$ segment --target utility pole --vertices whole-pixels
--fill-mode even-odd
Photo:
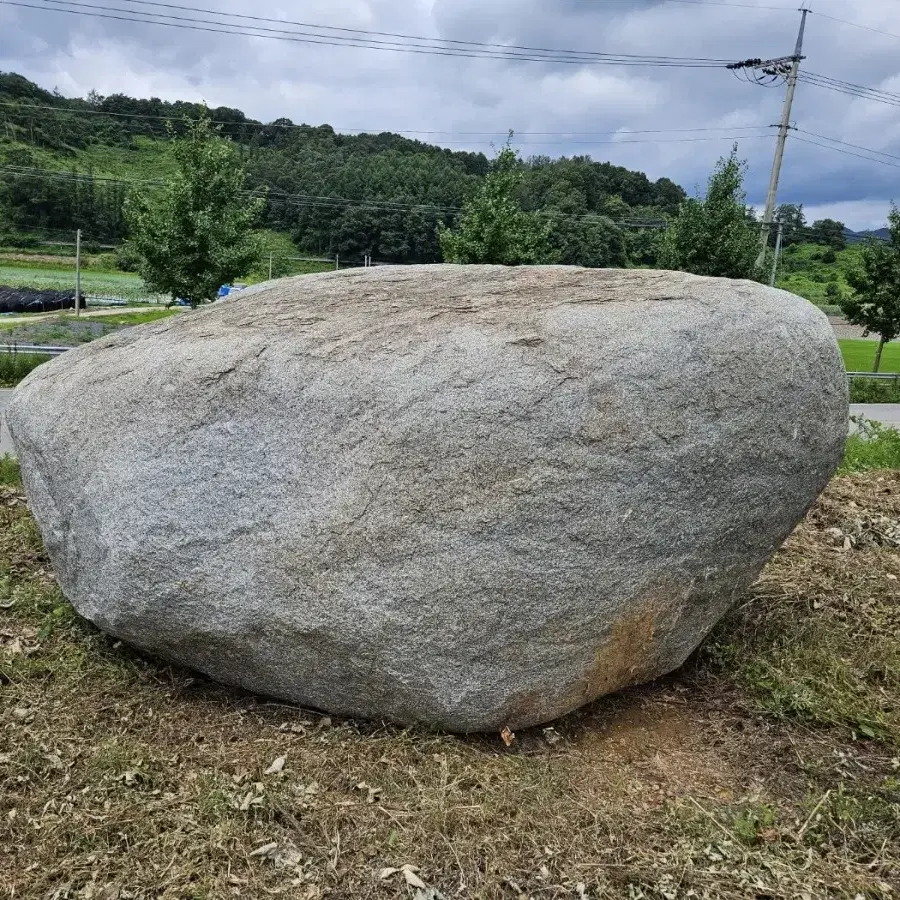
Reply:
[[[774,287],[776,282],[777,269],[782,247],[784,226],[782,222],[779,222],[778,225],[776,245],[769,285]]]
[[[273,274],[273,254],[274,253],[270,252],[269,257],[269,263],[268,278],[271,282]]]
[[[791,114],[801,60],[804,35],[808,9],[804,8],[801,10],[801,22],[791,66],[787,81],[787,89],[778,136],[763,220],[760,257],[757,264],[763,265],[771,226],[774,216],[777,193],[787,136],[791,126]]]
[[[767,60],[751,59],[729,64],[727,68],[751,83],[767,86],[772,86],[784,78],[787,88],[778,137],[762,223],[760,252],[757,262],[759,268],[764,264],[770,231],[774,216],[779,181],[786,141],[791,125],[791,113],[801,61],[804,59],[802,52],[806,21],[809,10],[804,6],[801,11],[801,22],[793,56]]]
[[[80,316],[81,275],[80,268],[81,242],[81,229],[77,229],[76,234],[76,257],[75,280],[75,302],[76,316]]]

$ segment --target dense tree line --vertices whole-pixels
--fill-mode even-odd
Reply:
[[[430,262],[441,259],[438,231],[456,225],[463,205],[473,197],[492,164],[483,153],[452,151],[390,133],[342,135],[329,126],[297,125],[287,118],[263,125],[236,109],[91,93],[86,99],[65,98],[13,73],[0,74],[0,158],[4,167],[0,197],[0,211],[8,228],[83,229],[98,240],[117,242],[125,236],[125,185],[85,170],[84,160],[93,158],[98,148],[117,148],[126,168],[130,148],[146,150],[149,141],[165,138],[167,120],[179,131],[187,119],[206,116],[221,124],[220,133],[233,141],[247,169],[247,190],[267,194],[261,224],[291,236],[298,249],[352,260],[368,254],[381,261]],[[545,156],[521,160],[518,199],[523,209],[543,219],[556,257],[563,263],[597,266],[654,263],[659,249],[660,230],[626,227],[616,223],[657,223],[676,214],[686,194],[668,178],[651,181],[645,174],[580,156],[553,160]],[[49,172],[74,172],[78,168],[79,177],[49,177]],[[143,177],[137,166],[124,177]]]

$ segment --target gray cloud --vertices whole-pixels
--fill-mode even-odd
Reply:
[[[263,121],[282,116],[315,124],[327,122],[340,129],[456,131],[429,139],[449,146],[487,151],[512,128],[524,155],[582,153],[676,180],[690,191],[704,183],[715,160],[729,150],[730,138],[748,134],[739,126],[769,126],[780,118],[783,91],[752,86],[721,70],[581,66],[428,56],[277,41],[84,17],[5,6],[0,8],[0,65],[72,96],[92,90],[232,105]],[[799,18],[795,12],[762,8],[788,0],[759,0],[760,10],[648,0],[379,0],[308,0],[301,15],[289,0],[273,0],[263,8],[241,0],[221,0],[219,10],[341,26],[534,46],[623,53],[732,58],[789,54],[793,48]],[[791,140],[778,199],[818,210],[841,210],[851,227],[883,225],[889,199],[900,196],[900,169]],[[835,77],[900,93],[900,39],[853,28],[813,14],[808,24],[805,68]],[[806,130],[900,156],[900,119],[897,109],[801,84],[794,109],[795,123]],[[819,0],[817,10],[900,35],[900,3],[883,0]],[[740,153],[749,160],[748,190],[751,202],[761,206],[771,162],[773,137],[740,139]],[[723,131],[650,135],[596,134],[540,136],[532,132],[606,132],[705,127]]]

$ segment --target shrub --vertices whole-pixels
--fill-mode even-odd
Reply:
[[[848,438],[843,461],[839,470],[840,474],[856,473],[878,469],[900,469],[900,431],[860,417],[852,420],[857,424],[859,431]]]
[[[130,272],[136,272],[140,261],[140,257],[129,245],[125,244],[117,248],[115,252],[115,267],[121,271]]]
[[[869,378],[855,378],[850,381],[850,403],[900,403],[900,379],[888,380]]]
[[[45,354],[23,353],[15,351],[8,351],[0,354],[0,387],[11,387],[16,385],[38,366],[48,361],[51,357]]]
[[[11,486],[18,486],[21,482],[21,478],[19,464],[16,458],[9,454],[4,454],[0,459],[0,485]]]

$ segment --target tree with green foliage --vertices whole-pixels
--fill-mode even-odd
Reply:
[[[789,204],[785,203],[778,206],[775,213],[774,221],[782,225],[782,246],[785,247],[804,242],[807,224],[802,204]],[[769,239],[770,244],[774,246],[777,239],[777,227],[770,228]]]
[[[835,251],[845,250],[847,244],[844,223],[831,219],[815,220],[810,228],[810,239],[815,243],[826,246]]]
[[[668,229],[663,241],[659,263],[661,268],[680,270],[700,275],[733,278],[757,278],[756,260],[759,250],[759,238],[748,212],[743,185],[747,162],[738,160],[736,143],[730,155],[719,160],[709,180],[706,197],[688,198],[682,203],[677,217]]]
[[[185,120],[181,135],[170,130],[171,150],[176,170],[161,189],[136,192],[127,199],[125,209],[130,235],[128,243],[139,259],[138,269],[150,290],[189,301],[192,307],[214,299],[220,286],[231,282],[259,264],[261,249],[253,228],[265,204],[261,198],[247,198],[244,191],[245,171],[231,142],[222,138],[206,117],[198,120]]]
[[[873,371],[878,372],[885,343],[900,337],[900,209],[892,203],[888,221],[890,237],[887,241],[871,240],[863,248],[858,266],[847,273],[847,280],[856,294],[843,298],[839,304],[849,323],[864,327],[864,335],[875,334],[879,336],[879,344],[876,352]]]
[[[500,150],[490,170],[465,206],[456,229],[442,228],[439,233],[440,246],[445,262],[468,264],[492,264],[515,265],[549,263],[557,260],[549,241],[551,227],[549,222],[541,220],[536,214],[525,212],[521,206],[518,193],[524,174],[516,151],[507,144]]]
[[[628,260],[625,238],[621,230],[609,219],[603,216],[579,217],[551,212],[549,216],[550,230],[548,241],[554,252],[555,261],[565,265],[574,265],[595,268],[623,268],[627,266]]]

